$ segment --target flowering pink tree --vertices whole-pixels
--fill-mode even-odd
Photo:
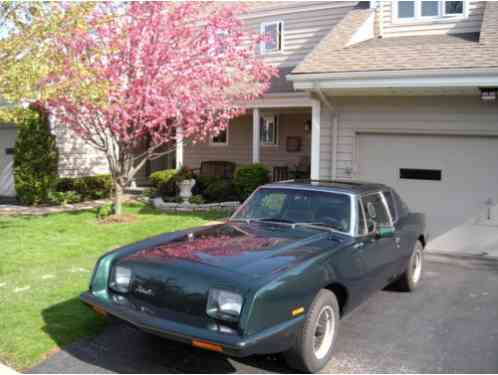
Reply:
[[[50,73],[42,84],[51,95],[47,103],[58,124],[69,127],[86,142],[105,154],[114,181],[116,214],[121,214],[121,193],[145,162],[172,151],[181,133],[183,141],[194,143],[203,141],[225,129],[231,119],[242,114],[244,110],[238,103],[256,98],[266,91],[275,69],[258,59],[255,51],[261,37],[248,31],[238,16],[242,10],[239,6],[199,2],[146,2],[121,5],[103,2],[87,21],[89,28],[76,29],[70,36],[59,37],[57,41],[63,56],[63,68]]]

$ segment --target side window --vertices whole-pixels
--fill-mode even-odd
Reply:
[[[397,201],[398,212],[398,216],[401,217],[402,217],[406,216],[409,212],[409,210],[406,204],[396,192],[394,192],[394,196],[396,201]]]
[[[359,235],[363,235],[367,233],[365,220],[364,211],[362,205],[361,200],[358,200],[357,203],[357,207],[358,227],[358,233]]]
[[[383,194],[386,200],[390,214],[391,214],[391,218],[395,221],[397,220],[396,211],[393,195],[392,195],[391,191],[384,191]]]
[[[374,193],[366,196],[362,198],[363,205],[365,209],[365,213],[367,218],[367,223],[369,233],[374,230],[376,226],[382,226],[391,225],[386,207],[383,201],[380,193]]]

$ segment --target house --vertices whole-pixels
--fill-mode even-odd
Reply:
[[[467,222],[496,223],[498,192],[498,105],[495,97],[498,84],[498,3],[474,1],[378,1],[357,3],[331,2],[267,3],[253,9],[246,19],[251,26],[276,35],[277,44],[261,47],[262,57],[280,68],[281,75],[264,98],[249,105],[250,113],[232,123],[226,134],[208,143],[177,149],[177,160],[193,167],[206,160],[230,160],[240,164],[261,162],[271,167],[286,166],[290,169],[308,156],[310,161],[309,173],[312,179],[352,179],[378,181],[393,186],[404,198],[410,207],[426,213],[431,237],[436,239]],[[294,147],[298,138],[302,147],[296,153]]]
[[[176,152],[150,163],[137,178],[137,182],[145,182],[150,171],[182,165],[198,168],[203,161],[232,161],[238,165],[262,162],[272,171],[284,169],[289,177],[297,176],[315,179],[353,179],[378,181],[393,186],[413,208],[426,213],[431,236],[436,239],[464,223],[480,221],[490,223],[498,219],[498,105],[496,99],[498,83],[498,3],[479,1],[415,1],[328,2],[250,2],[250,11],[243,17],[250,28],[274,35],[273,41],[262,44],[259,52],[261,57],[278,68],[280,73],[273,81],[269,92],[257,101],[246,103],[247,114],[233,121],[227,131],[203,144],[177,146]],[[105,168],[101,158],[69,135],[56,129],[61,157],[60,173],[66,175],[103,172]]]

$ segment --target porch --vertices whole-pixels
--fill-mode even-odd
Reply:
[[[290,93],[274,95],[270,94],[264,98],[247,105],[247,114],[233,120],[225,132],[201,144],[188,144],[178,143],[176,151],[159,159],[150,162],[137,177],[137,184],[145,184],[149,175],[157,170],[179,167],[183,165],[196,169],[200,169],[202,162],[213,161],[224,161],[231,162],[238,166],[256,163],[261,163],[267,167],[271,174],[271,179],[296,178],[307,178],[318,179],[319,173],[320,138],[320,102],[302,93]]]

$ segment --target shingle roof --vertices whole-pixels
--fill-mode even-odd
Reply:
[[[487,2],[480,34],[440,35],[416,36],[406,37],[376,38],[350,46],[346,46],[354,32],[367,18],[372,10],[352,10],[292,72],[292,74],[307,73],[335,73],[381,71],[424,70],[436,70],[470,68],[483,68],[498,67],[498,3]]]

